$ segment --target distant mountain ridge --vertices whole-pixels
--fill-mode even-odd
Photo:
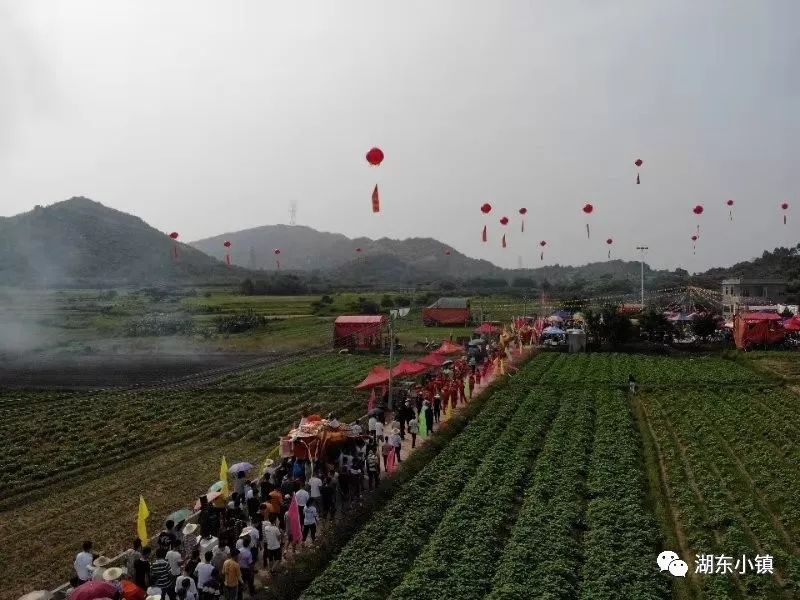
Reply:
[[[186,244],[180,244],[178,261],[172,259],[173,242],[168,236],[145,223],[142,219],[110,208],[84,197],[74,197],[46,207],[38,206],[31,211],[10,217],[0,218],[0,250],[4,259],[0,262],[0,283],[7,285],[40,285],[53,287],[79,285],[114,286],[190,282],[200,277],[220,281],[240,281],[245,275],[242,270],[230,268]]]
[[[141,219],[83,197],[76,197],[11,217],[0,217],[0,285],[27,285],[99,287],[211,283],[236,284],[247,278],[269,278],[277,272],[275,249],[280,248],[281,272],[294,272],[324,286],[415,285],[437,286],[445,281],[463,282],[475,288],[501,288],[510,284],[523,288],[543,288],[557,284],[564,293],[628,293],[638,290],[641,264],[637,262],[610,260],[578,266],[549,265],[535,269],[503,269],[485,260],[474,259],[432,238],[387,239],[349,238],[341,234],[316,231],[306,226],[262,226],[179,245],[179,261],[171,259],[173,240]],[[783,277],[800,284],[800,258],[797,247],[775,249],[752,261],[745,261],[729,268],[712,269],[692,279],[715,287],[723,277]],[[648,286],[665,287],[687,283],[690,276],[684,271],[652,270],[645,264],[645,278]],[[231,240],[232,267],[224,264],[224,240]]]

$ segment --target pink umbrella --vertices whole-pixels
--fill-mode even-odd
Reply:
[[[71,600],[97,600],[103,598],[113,598],[118,592],[117,588],[109,582],[101,581],[88,581],[75,588],[70,597]]]
[[[210,504],[212,502],[221,496],[221,492],[217,491],[210,491],[204,495]],[[202,506],[201,505],[200,499],[198,499],[194,507],[195,510],[201,510]]]

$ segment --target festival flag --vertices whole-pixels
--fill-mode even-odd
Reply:
[[[376,213],[380,212],[380,203],[378,185],[376,184],[372,193],[371,202],[372,200],[372,213]]]
[[[228,482],[228,466],[225,457],[223,456],[221,461],[219,477],[223,484],[222,490],[220,490],[222,498],[227,498],[230,492]]]
[[[302,541],[302,528],[300,524],[299,506],[296,500],[296,495],[293,494],[289,508],[286,515],[288,519],[288,533],[290,542],[295,543]]]
[[[425,415],[425,411],[423,407],[423,410],[419,411],[418,417],[419,431],[419,435],[422,439],[427,436],[427,425]]]
[[[140,495],[137,522],[137,534],[142,543],[143,546],[147,546],[149,539],[146,522],[150,515],[150,513],[143,496]]]
[[[393,446],[387,457],[387,461],[386,468],[387,473],[390,474],[394,473],[397,469],[396,455],[396,451]]]

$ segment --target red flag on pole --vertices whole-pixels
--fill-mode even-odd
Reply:
[[[372,200],[372,213],[376,213],[380,212],[380,203],[378,185],[376,184],[372,193],[371,202]]]
[[[483,242],[487,242],[487,228],[485,225],[482,232],[482,240]]]
[[[506,238],[505,233],[502,238],[502,247],[505,248],[507,247],[506,240]]]
[[[302,541],[302,528],[300,522],[299,506],[294,495],[293,496],[289,508],[286,515],[289,525],[288,530],[289,538],[292,543],[296,543]]]

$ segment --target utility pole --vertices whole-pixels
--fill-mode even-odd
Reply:
[[[644,262],[645,254],[649,247],[645,246],[638,246],[635,248],[641,252],[641,303],[642,311],[644,308]]]

